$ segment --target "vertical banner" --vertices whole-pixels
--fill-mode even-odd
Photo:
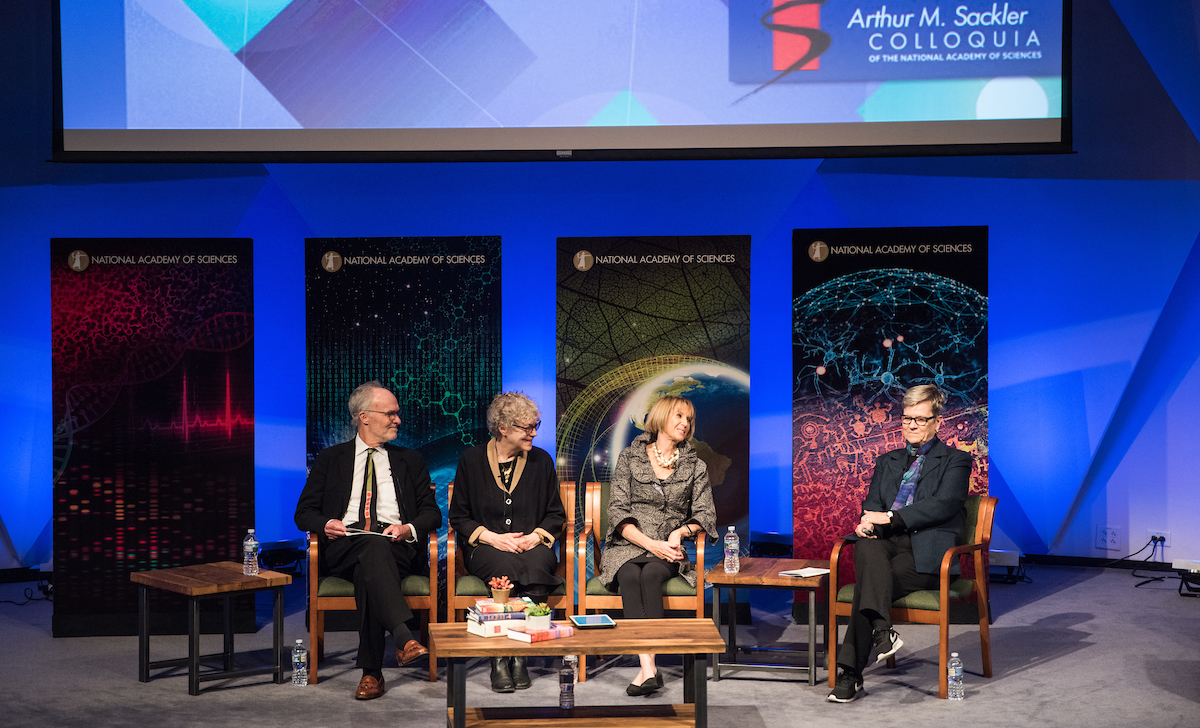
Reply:
[[[608,482],[618,455],[638,434],[651,405],[666,393],[688,397],[696,407],[695,445],[708,466],[719,524],[737,524],[747,542],[749,439],[750,236],[558,238],[557,387],[557,462],[560,479]],[[720,549],[708,549],[719,561]]]
[[[367,238],[311,238],[306,240],[307,370],[307,449],[309,466],[320,450],[355,437],[346,404],[355,386],[376,379],[397,396],[402,420],[396,443],[422,452],[429,466],[443,514],[447,513],[447,484],[453,477],[461,450],[487,440],[486,408],[501,386],[500,237]]]
[[[971,493],[987,492],[987,227],[940,227],[936,228],[804,229],[793,231],[793,470],[794,548],[796,558],[827,558],[834,540],[854,530],[878,455],[905,446],[899,421],[904,390],[919,384],[937,384],[948,396],[938,437],[948,445],[972,454]]]
[[[51,322],[54,436],[54,636],[136,633],[136,592],[129,579],[130,572],[240,558],[240,542],[254,522],[254,439],[252,241],[248,239],[55,239],[51,241]],[[177,613],[154,629],[183,630],[182,601],[173,595],[152,593],[153,614]]]

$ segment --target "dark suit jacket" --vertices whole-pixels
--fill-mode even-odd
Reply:
[[[331,519],[341,519],[345,514],[351,496],[354,461],[354,440],[324,449],[317,456],[297,504],[294,519],[299,529],[317,534],[324,540],[324,525]],[[423,456],[416,450],[385,444],[384,448],[388,455],[397,497],[404,520],[412,525],[417,543],[424,542],[429,532],[441,526],[442,516],[432,489],[430,476]]]
[[[968,494],[971,459],[967,453],[948,447],[938,439],[926,455],[914,494],[914,502],[898,512],[911,536],[916,568],[920,573],[937,573],[945,551],[959,544],[965,521],[964,503]],[[903,448],[878,456],[870,486],[862,507],[863,511],[889,511],[899,491],[901,480],[906,469],[907,451]],[[951,570],[957,574],[959,565],[955,559]]]

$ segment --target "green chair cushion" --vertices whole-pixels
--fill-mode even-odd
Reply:
[[[925,590],[912,593],[893,602],[893,607],[934,611],[938,611],[940,607],[940,595],[938,590]],[[962,600],[970,596],[973,590],[973,581],[959,578],[952,582],[949,587],[949,595],[951,599]],[[853,599],[855,584],[848,584],[839,589],[837,599],[838,603],[851,603]]]
[[[471,596],[486,597],[490,595],[490,590],[483,581],[478,577],[473,575],[457,576],[455,582],[455,596]]]
[[[683,577],[675,576],[663,584],[663,592],[664,596],[694,597],[697,591],[696,587],[690,584]]]
[[[619,596],[619,594],[608,590],[597,576],[589,578],[586,587],[586,594],[589,596]]]
[[[407,596],[428,596],[431,594],[430,587],[430,581],[429,576],[413,575],[402,578],[401,586],[403,594]]]
[[[663,596],[673,597],[678,596],[687,597],[696,595],[696,588],[688,583],[684,578],[676,576],[663,583]],[[619,596],[619,593],[608,590],[598,577],[593,576],[588,580],[585,593],[589,596]]]
[[[318,597],[355,597],[354,586],[351,581],[335,576],[319,577],[318,584]],[[403,593],[407,596],[428,596],[430,592],[430,581],[428,576],[418,575],[410,575],[402,579],[401,586]]]
[[[473,575],[457,576],[455,582],[455,596],[471,596],[486,597],[490,595],[491,591],[479,577]],[[549,593],[553,596],[564,596],[566,593],[566,583],[565,581]]]
[[[355,595],[353,582],[336,576],[328,576],[318,578],[318,596],[323,597],[354,597]]]

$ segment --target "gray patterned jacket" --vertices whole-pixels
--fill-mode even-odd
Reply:
[[[671,476],[661,483],[657,480],[646,452],[646,447],[652,440],[651,434],[643,433],[636,437],[631,445],[620,453],[612,478],[608,507],[608,528],[599,577],[608,589],[616,591],[616,573],[629,560],[650,554],[646,551],[616,534],[616,527],[632,521],[639,530],[653,539],[665,540],[673,530],[688,522],[696,522],[709,536],[710,542],[715,543],[716,517],[707,467],[690,441],[679,444],[680,457]],[[680,564],[680,574],[690,585],[695,586],[697,577],[696,570],[689,561]]]

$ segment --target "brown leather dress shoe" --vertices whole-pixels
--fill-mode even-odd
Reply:
[[[417,640],[413,639],[408,641],[402,649],[397,649],[396,657],[399,665],[404,666],[408,665],[423,657],[427,656],[429,652],[427,648],[420,644]]]
[[[368,700],[380,697],[384,694],[385,690],[384,678],[377,679],[368,675],[364,675],[361,679],[354,696],[358,700]]]

